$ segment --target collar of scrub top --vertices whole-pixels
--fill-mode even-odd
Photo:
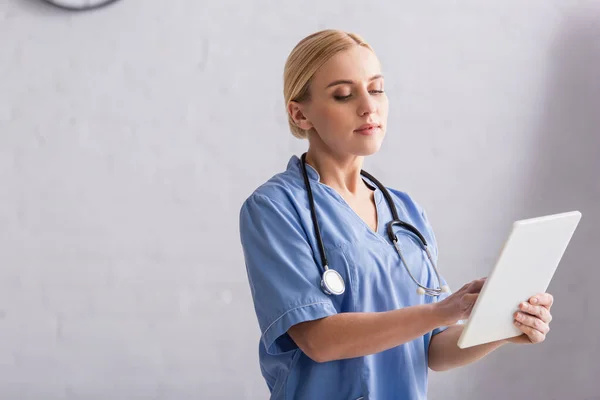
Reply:
[[[438,296],[443,292],[450,292],[448,286],[444,285],[440,288],[429,288],[419,283],[410,271],[399,246],[397,236],[393,229],[394,226],[400,226],[414,234],[419,238],[436,274],[439,286],[442,284],[439,272],[428,248],[427,241],[417,228],[404,221],[400,220],[396,207],[390,194],[383,184],[374,177],[365,171],[361,169],[361,178],[367,181],[368,185],[374,188],[376,197],[382,195],[386,198],[386,202],[392,214],[393,219],[386,224],[388,236],[396,249],[401,259],[403,264],[413,281],[418,287],[417,293],[421,295],[426,294],[433,296]],[[334,294],[340,294],[344,292],[344,285],[343,280],[336,271],[328,268],[326,255],[319,228],[310,185],[307,184],[307,189],[309,193],[309,199],[314,227],[317,237],[324,270],[321,286],[328,295],[332,293],[331,288],[335,287]],[[305,160],[306,153],[304,153],[301,159],[295,156],[294,158],[302,176],[304,176],[303,171],[306,171],[306,176],[309,180],[314,180],[320,184],[320,176],[317,170],[302,160]],[[325,285],[327,277],[331,277],[332,285]],[[380,201],[376,199],[376,204]]]
[[[397,246],[398,239],[393,229],[396,226],[400,226],[418,237],[424,247],[427,251],[427,242],[425,238],[416,227],[400,219],[397,208],[389,192],[384,185],[373,176],[365,171],[361,169],[360,173],[363,180],[370,187],[374,190],[376,205],[380,202],[382,197],[385,197],[386,202],[389,209],[392,214],[392,221],[386,224],[387,235],[391,243]],[[335,190],[320,182],[320,176],[317,170],[309,164],[305,162],[306,153],[304,153],[301,158],[294,156],[296,162],[302,176],[304,175],[303,170],[305,171],[309,181],[313,180],[318,184],[326,187],[333,191],[337,200],[345,204],[347,204]],[[316,232],[319,240],[322,257],[326,260],[321,242],[320,231],[317,220],[316,211],[314,208],[314,202],[311,189],[308,184],[306,190],[309,192],[309,200]],[[303,164],[307,167],[304,170]]]

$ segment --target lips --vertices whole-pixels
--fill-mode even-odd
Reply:
[[[355,130],[355,132],[363,134],[373,134],[376,130],[380,129],[380,125],[378,124],[368,123],[370,124],[364,124]]]

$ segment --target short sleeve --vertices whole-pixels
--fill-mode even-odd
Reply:
[[[332,301],[320,288],[321,270],[316,261],[296,211],[291,205],[283,205],[261,194],[255,193],[243,203],[240,213],[240,234],[250,288],[261,333],[261,340],[268,354],[278,354],[298,348],[287,333],[288,329],[298,323],[322,318],[338,313]]]

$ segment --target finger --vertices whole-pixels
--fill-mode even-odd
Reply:
[[[468,316],[472,310],[477,300],[479,295],[478,293],[473,293],[475,294],[465,294],[465,296],[463,296],[463,305],[462,309],[467,315]]]
[[[474,305],[477,300],[479,296],[479,293],[467,293],[469,294],[465,294],[465,295],[463,298],[467,304],[472,305]]]
[[[542,333],[538,330],[531,327],[523,324],[518,321],[515,321],[515,325],[524,333],[527,335],[531,343],[540,343],[544,341],[546,337],[546,335]]]
[[[467,293],[469,294],[465,294],[462,298],[463,303],[461,308],[462,312],[463,315],[461,319],[465,319],[469,318],[472,310],[476,302],[479,295],[478,293]]]
[[[537,317],[547,324],[549,324],[552,320],[552,316],[549,310],[542,306],[535,306],[526,302],[524,302],[519,305],[519,309],[524,312]]]
[[[530,298],[529,302],[534,305],[538,305],[543,306],[549,309],[552,307],[553,303],[554,300],[552,295],[548,293],[541,293],[543,294],[538,294]]]
[[[470,293],[479,293],[485,283],[487,278],[485,277],[480,279],[472,281],[468,286],[468,288],[467,292]]]
[[[539,318],[522,312],[516,312],[515,317],[516,321],[523,325],[531,328],[538,331],[543,334],[547,334],[550,330],[548,324],[543,321]]]

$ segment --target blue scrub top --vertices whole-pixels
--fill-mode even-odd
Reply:
[[[406,271],[385,230],[392,216],[382,192],[371,182],[363,177],[366,183],[373,188],[378,218],[378,233],[372,231],[335,190],[319,182],[318,171],[306,164],[329,266],[341,274],[347,288],[342,295],[330,296],[323,293],[320,286],[322,271],[319,249],[312,222],[307,192],[304,185],[301,159],[292,155],[285,171],[274,176],[255,190],[243,203],[240,214],[240,235],[251,292],[260,329],[259,356],[261,371],[271,393],[271,399],[425,399],[427,395],[428,365],[428,347],[432,336],[446,329],[442,326],[410,342],[376,354],[356,358],[317,363],[304,354],[286,332],[292,325],[345,312],[380,312],[442,300],[450,294],[445,293],[437,298],[416,293],[417,287]],[[415,278],[430,287],[437,287],[438,281],[425,253],[414,235],[398,227],[396,231],[403,254]],[[437,263],[438,253],[435,238],[424,211],[408,194],[388,187],[401,219],[412,224],[423,234]]]

